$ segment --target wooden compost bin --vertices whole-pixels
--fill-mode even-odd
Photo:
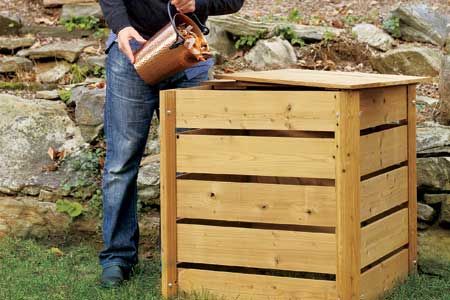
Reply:
[[[416,268],[416,187],[415,112],[416,84],[426,78],[404,76],[295,70],[280,70],[263,72],[231,74],[200,88],[162,91],[161,106],[162,129],[161,133],[162,289],[164,296],[172,296],[182,291],[206,291],[230,299],[300,299],[304,300],[341,299],[377,299]],[[176,128],[186,128],[191,130],[177,133]]]

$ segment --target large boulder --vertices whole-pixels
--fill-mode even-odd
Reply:
[[[33,64],[29,59],[21,57],[9,56],[3,56],[5,57],[0,57],[0,73],[14,73],[20,71],[29,71],[33,68]]]
[[[0,36],[0,50],[13,50],[21,48],[25,48],[29,47],[33,45],[35,41],[35,37],[29,35],[24,37],[16,36]]]
[[[431,222],[433,219],[435,215],[435,210],[430,206],[426,204],[420,203],[418,203],[418,207],[417,216],[420,221]]]
[[[66,107],[63,103],[43,100],[27,100],[7,94],[0,94],[0,111],[1,115],[0,122],[0,192],[11,194],[21,193],[38,196],[41,189],[48,190],[58,189],[63,182],[75,175],[59,170],[52,172],[48,167],[54,164],[47,153],[50,147],[69,153],[74,152],[84,144],[80,131],[66,113]]]
[[[445,191],[450,191],[450,157],[426,157],[422,158],[417,158],[417,183],[419,187],[427,188],[432,190]]]
[[[83,17],[94,17],[100,19],[104,16],[102,12],[99,4],[95,2],[90,3],[77,3],[67,4],[63,5],[60,20],[68,20],[72,18]]]
[[[391,12],[391,17],[398,17],[400,21],[400,30],[402,39],[409,41],[413,41],[426,42],[441,46],[444,44],[448,30],[447,26],[450,22],[450,17],[435,11],[426,4],[401,4]]]
[[[376,49],[383,51],[387,51],[391,49],[394,43],[394,39],[388,34],[384,31],[376,26],[372,24],[358,24],[352,28],[352,32],[356,35],[358,42],[365,43]]]
[[[34,198],[24,197],[19,197],[15,198],[9,197],[0,197],[0,237],[7,235],[23,238],[45,238],[51,235],[62,235],[69,228],[71,221],[67,215],[56,212],[56,205],[53,203],[39,201]]]
[[[297,62],[297,58],[293,46],[289,42],[278,37],[276,37],[266,40],[259,40],[255,46],[245,55],[245,59],[254,69],[261,70],[269,68],[281,68],[288,67],[295,64]]]
[[[19,30],[21,26],[21,20],[16,16],[6,12],[0,12],[0,35],[13,35],[18,34]]]
[[[440,71],[442,55],[440,51],[438,50],[425,47],[407,46],[402,46],[381,54],[372,56],[370,60],[373,68],[377,71],[381,73],[398,74],[418,76],[438,76]]]
[[[140,168],[137,181],[138,185],[138,193],[139,201],[144,205],[158,205],[160,197],[160,164],[158,160],[153,162],[145,165]]]
[[[22,50],[17,53],[18,56],[27,57],[34,59],[45,58],[59,58],[67,60],[69,62],[73,62],[77,59],[84,48],[88,46],[94,45],[97,43],[94,41],[80,40],[73,40],[69,41],[59,41],[52,43],[33,49],[28,49]]]
[[[450,157],[450,126],[445,126],[434,123],[426,123],[421,126],[417,128],[417,154],[442,154],[447,153]]]
[[[206,25],[210,27],[210,33],[206,37],[207,40],[210,47],[215,50],[222,55],[229,56],[236,52],[236,49],[233,42],[230,37],[230,33],[229,33],[220,26],[210,22]]]
[[[71,65],[64,61],[58,61],[60,62],[55,62],[39,63],[36,67],[37,81],[44,83],[56,83],[63,79],[67,73],[71,70]]]

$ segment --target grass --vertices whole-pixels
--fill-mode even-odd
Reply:
[[[119,289],[107,290],[100,288],[98,284],[100,272],[97,262],[97,252],[92,245],[85,244],[62,247],[62,254],[56,250],[32,240],[21,240],[6,238],[0,241],[0,300],[29,300],[33,299],[60,300],[135,299],[143,300],[152,299],[161,299],[160,295],[159,279],[160,265],[158,259],[150,260],[142,260],[133,279]],[[396,288],[386,299],[391,300],[450,300],[450,271],[441,276],[419,275],[410,277],[406,283]],[[213,297],[204,293],[196,293],[182,296],[176,300],[213,300]]]

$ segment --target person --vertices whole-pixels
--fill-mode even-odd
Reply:
[[[107,23],[112,32],[107,42],[106,83],[106,100],[104,112],[104,127],[107,147],[102,186],[103,194],[103,236],[104,246],[99,255],[100,264],[102,268],[101,284],[105,287],[116,287],[128,279],[138,261],[139,230],[137,216],[137,174],[146,144],[152,117],[159,107],[159,91],[165,89],[192,87],[207,79],[209,70],[214,62],[210,59],[199,63],[193,67],[181,72],[154,86],[147,85],[138,75],[133,66],[134,58],[133,53],[144,43],[169,22],[167,10],[167,1],[170,1],[176,11],[187,14],[195,13],[203,24],[208,16],[235,13],[242,7],[244,0],[100,0],[100,4]]]

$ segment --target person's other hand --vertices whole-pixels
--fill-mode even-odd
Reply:
[[[171,0],[172,5],[174,5],[180,13],[190,13],[194,12],[196,8],[195,1],[196,0]]]
[[[129,59],[131,63],[135,63],[135,59],[133,53],[133,52],[130,46],[130,40],[134,39],[138,42],[142,44],[146,42],[146,41],[133,27],[129,26],[128,26],[119,31],[118,36],[118,45],[121,52],[125,54]]]

